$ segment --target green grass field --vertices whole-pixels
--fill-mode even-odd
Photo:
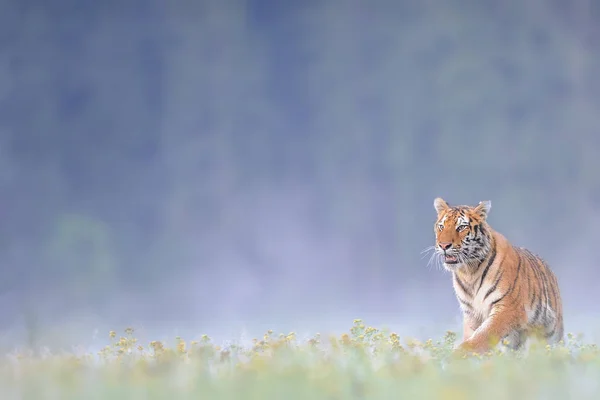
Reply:
[[[443,338],[421,342],[368,326],[356,319],[346,334],[329,337],[316,336],[305,340],[298,339],[294,333],[278,334],[268,331],[249,346],[231,345],[222,348],[205,335],[196,342],[174,337],[172,343],[157,342],[141,343],[136,340],[134,329],[127,329],[121,334],[111,331],[107,336],[107,346],[96,354],[46,354],[38,352],[11,353],[1,363],[0,399],[8,399],[283,399],[482,399],[596,399],[600,394],[600,355],[596,345],[583,345],[580,339],[569,335],[567,343],[553,349],[539,342],[531,342],[527,350],[519,353],[509,351],[502,346],[488,354],[460,359],[450,356],[453,346],[459,338],[452,332],[447,332]]]

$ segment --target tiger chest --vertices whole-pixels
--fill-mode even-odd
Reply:
[[[489,316],[493,302],[496,298],[495,294],[496,290],[493,286],[493,282],[484,281],[482,282],[478,279],[469,280],[459,278],[455,275],[453,285],[462,312],[470,317],[475,323],[479,324],[485,320]]]

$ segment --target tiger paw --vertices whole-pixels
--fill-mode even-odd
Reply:
[[[452,354],[453,358],[459,358],[463,359],[477,354],[478,353],[476,347],[471,343],[467,341],[465,341],[453,349]]]

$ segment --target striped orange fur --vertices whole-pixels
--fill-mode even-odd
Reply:
[[[461,352],[485,352],[496,346],[499,341],[507,339],[509,348],[519,349],[531,334],[541,335],[549,344],[555,344],[564,339],[562,304],[557,279],[545,261],[525,248],[515,247],[501,234],[493,230],[487,222],[487,217],[491,207],[491,201],[480,202],[477,206],[450,206],[442,198],[436,198],[434,202],[437,218],[434,228],[436,238],[435,251],[442,259],[444,267],[452,273],[453,287],[463,314],[463,340],[457,350]]]

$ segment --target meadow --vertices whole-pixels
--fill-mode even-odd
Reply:
[[[511,351],[502,345],[487,354],[460,358],[452,356],[452,348],[460,338],[456,333],[449,331],[438,340],[419,341],[396,333],[368,326],[361,320],[354,320],[346,333],[334,336],[315,336],[299,339],[294,332],[280,334],[269,331],[246,346],[234,343],[218,344],[205,334],[194,341],[176,337],[169,343],[160,341],[141,343],[136,339],[135,330],[129,327],[122,332],[106,332],[106,347],[95,353],[53,353],[36,350],[12,352],[4,357],[0,366],[0,398],[7,399],[287,399],[470,399],[596,399],[600,393],[600,353],[596,345],[583,343],[581,338],[568,334],[566,342],[554,348],[532,340],[527,349],[520,352]]]

